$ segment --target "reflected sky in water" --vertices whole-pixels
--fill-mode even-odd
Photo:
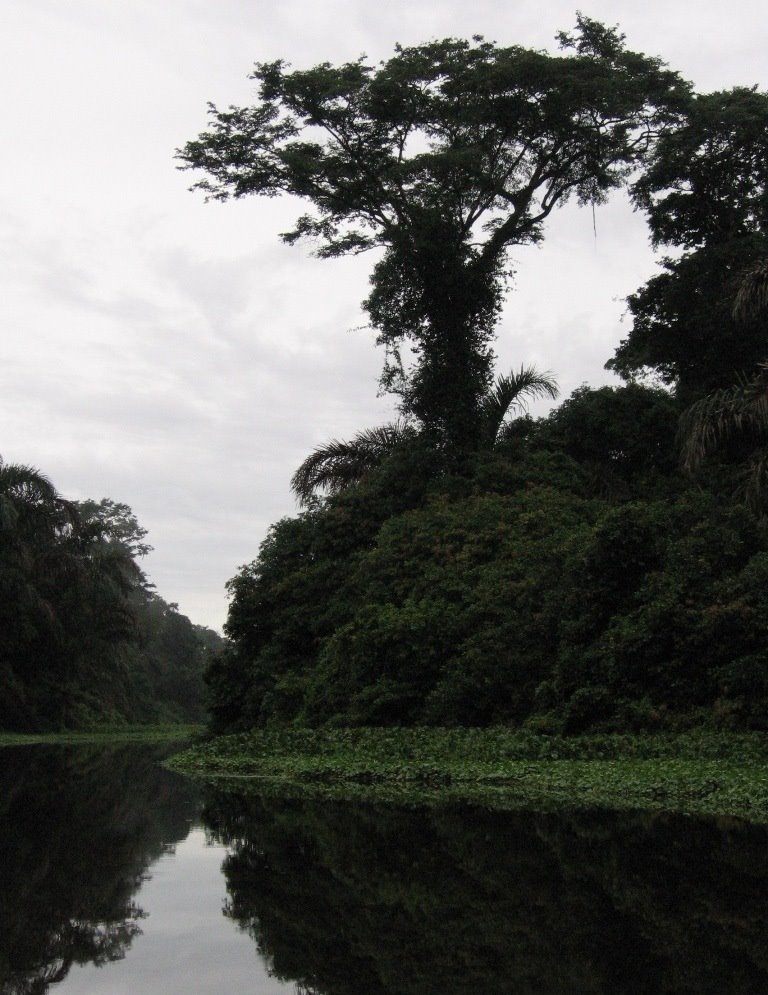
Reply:
[[[294,984],[272,979],[253,941],[224,913],[227,891],[221,868],[226,852],[224,845],[211,843],[200,826],[200,797],[197,785],[163,768],[159,762],[173,748],[30,747],[0,749],[0,995],[163,995],[244,992],[268,995],[294,991]]]
[[[135,897],[147,917],[141,921],[142,936],[136,938],[124,959],[101,967],[74,967],[65,980],[51,989],[51,995],[159,995],[225,995],[236,991],[257,995],[284,995],[295,991],[294,986],[269,977],[252,940],[222,914],[227,890],[220,868],[226,851],[221,845],[207,843],[203,829],[195,827],[187,837],[149,869],[148,878]]]

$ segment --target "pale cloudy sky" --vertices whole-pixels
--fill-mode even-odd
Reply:
[[[205,205],[201,195],[189,193],[190,175],[176,171],[172,152],[206,126],[205,103],[247,103],[255,90],[247,75],[253,63],[283,57],[297,67],[391,54],[393,44],[480,33],[500,43],[554,48],[554,33],[575,23],[575,4],[558,0],[283,0],[3,0],[0,4],[0,83],[3,139],[0,160],[0,456],[41,468],[68,498],[107,497],[130,503],[156,549],[144,564],[162,595],[199,623],[220,628],[226,613],[225,582],[241,564],[253,558],[270,523],[296,509],[288,487],[293,470],[316,444],[387,420],[392,405],[375,395],[380,358],[358,305],[366,293],[370,259],[321,261],[277,239],[297,212],[287,202],[255,200]],[[501,368],[528,362],[556,372],[565,396],[579,384],[611,382],[603,366],[626,331],[623,300],[653,273],[644,222],[619,198],[597,212],[595,239],[590,212],[568,207],[556,214],[543,247],[515,253],[516,276],[496,345]],[[660,56],[703,91],[755,84],[768,89],[768,11],[763,0],[596,1],[579,4],[588,15],[621,27],[631,48]]]

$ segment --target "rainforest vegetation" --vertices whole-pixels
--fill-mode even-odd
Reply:
[[[397,396],[399,420],[320,447],[298,469],[292,482],[303,511],[272,526],[257,556],[230,581],[229,642],[206,671],[213,731],[237,731],[261,725],[515,725],[542,732],[622,731],[713,726],[762,730],[768,726],[768,536],[765,525],[768,409],[768,94],[746,87],[701,95],[661,61],[629,50],[618,32],[580,15],[575,32],[559,34],[560,54],[450,39],[397,50],[389,61],[291,70],[283,61],[255,66],[258,101],[251,107],[210,108],[211,128],[178,152],[182,167],[203,176],[194,184],[215,199],[292,194],[310,208],[283,237],[289,243],[312,239],[320,258],[373,250],[370,296],[362,303],[386,357],[379,387]],[[555,376],[528,366],[495,374],[492,345],[506,293],[509,249],[543,239],[546,217],[569,199],[595,206],[623,186],[646,217],[652,244],[670,254],[627,302],[632,327],[607,363],[624,381],[616,386],[578,389],[543,419],[526,415],[527,399],[557,394]]]
[[[110,500],[74,502],[63,498],[48,478],[34,468],[0,461],[0,729],[26,732],[79,728],[101,722],[158,722],[199,721],[204,717],[202,673],[210,657],[223,641],[214,631],[197,626],[156,593],[137,561],[152,548],[145,542],[146,534],[127,505]]]
[[[559,54],[454,38],[397,50],[389,60],[292,70],[282,61],[255,66],[258,101],[251,107],[210,108],[211,127],[177,152],[182,168],[197,172],[196,186],[215,199],[286,195],[309,206],[283,238],[290,243],[312,241],[320,258],[371,251],[370,294],[362,304],[385,357],[379,388],[397,398],[398,419],[319,447],[297,468],[292,485],[302,511],[273,524],[257,555],[231,579],[226,645],[158,597],[139,567],[146,536],[125,504],[65,501],[43,475],[28,467],[0,463],[0,729],[71,728],[104,717],[151,721],[200,717],[200,672],[205,669],[212,731],[233,732],[266,725],[509,725],[545,733],[665,730],[701,725],[747,730],[768,728],[768,448],[768,94],[746,86],[702,95],[660,60],[630,50],[619,32],[580,15],[574,32],[559,34]],[[622,378],[615,386],[580,388],[542,419],[527,415],[527,401],[558,396],[556,374],[527,365],[495,371],[493,343],[507,294],[510,250],[543,240],[549,214],[570,199],[594,207],[623,188],[647,219],[652,244],[669,255],[628,301],[630,329],[606,364]]]

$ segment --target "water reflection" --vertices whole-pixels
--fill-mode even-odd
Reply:
[[[318,995],[422,995],[538,993],[578,995],[629,993],[751,993],[768,991],[768,830],[732,822],[705,822],[667,816],[587,813],[527,815],[457,807],[427,810],[267,799],[212,793],[203,814],[207,826],[231,849],[224,865],[229,897],[227,914],[249,933],[276,976]]]
[[[102,964],[122,958],[141,929],[142,910],[134,899],[149,864],[186,836],[198,808],[196,790],[157,766],[158,750],[133,747],[123,750],[48,748],[2,749],[0,757],[0,991],[5,995],[43,995],[52,983],[63,980],[74,964]]]
[[[187,835],[198,812],[197,788],[156,766],[157,753],[135,747],[117,751],[38,748],[0,751],[0,994],[5,995],[93,995],[97,992],[304,992],[319,995],[440,995],[545,993],[555,995],[756,993],[768,991],[768,827],[667,817],[603,813],[525,814],[457,806],[427,809],[264,798],[210,791],[203,816],[207,831],[228,847],[228,853],[208,846],[200,830]],[[107,964],[126,957],[105,972],[73,965]],[[226,883],[225,918],[220,912],[225,889],[218,868],[223,857]]]

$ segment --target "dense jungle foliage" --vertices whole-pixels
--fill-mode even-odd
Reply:
[[[33,468],[0,461],[0,730],[27,731],[76,728],[99,722],[201,721],[204,716],[202,673],[210,655],[223,642],[217,633],[194,624],[155,592],[137,562],[149,550],[144,531],[127,505],[108,500],[77,502],[65,501],[46,477]]]
[[[236,729],[272,721],[347,724],[453,724],[528,723],[536,728],[577,732],[590,727],[632,730],[664,726],[676,715],[764,729],[768,692],[766,661],[768,554],[764,526],[749,509],[718,492],[691,486],[677,475],[654,472],[672,444],[673,434],[630,473],[631,453],[608,457],[604,468],[540,447],[558,423],[554,414],[508,452],[478,459],[472,475],[423,481],[421,502],[408,508],[409,494],[387,485],[384,473],[304,514],[274,526],[258,557],[233,580],[228,632],[232,643],[207,672],[215,728]],[[629,390],[643,406],[659,402],[644,389],[632,387],[597,392],[599,402],[622,400]],[[579,402],[593,403],[592,391]]]
[[[318,448],[297,471],[292,486],[305,511],[274,524],[257,556],[230,581],[229,644],[206,671],[213,729],[222,732],[275,723],[318,725],[523,725],[539,731],[638,730],[695,725],[768,728],[768,535],[765,525],[768,409],[768,94],[749,88],[700,95],[659,60],[628,51],[618,32],[580,16],[575,34],[560,34],[561,55],[452,40],[397,50],[389,62],[289,71],[283,62],[256,66],[259,102],[249,108],[211,109],[212,128],[178,153],[184,168],[204,171],[198,186],[217,199],[288,193],[311,205],[285,240],[314,237],[320,257],[380,248],[365,309],[387,354],[380,386],[398,396],[400,421]],[[632,328],[608,364],[626,380],[624,386],[579,389],[544,419],[526,417],[525,398],[555,392],[553,376],[528,368],[494,379],[491,343],[504,299],[507,249],[541,239],[546,216],[570,197],[595,205],[624,183],[647,218],[652,242],[675,252],[628,302]],[[405,363],[399,347],[409,345],[414,360]]]

